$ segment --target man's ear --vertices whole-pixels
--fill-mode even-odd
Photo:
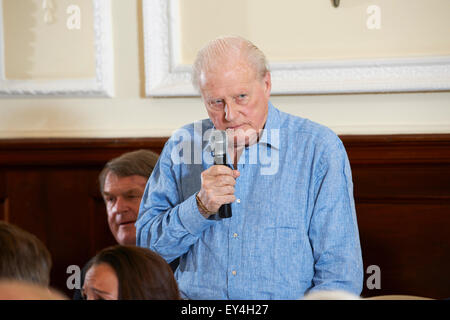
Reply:
[[[267,71],[263,79],[265,91],[267,98],[269,98],[271,91],[271,75],[269,71]]]

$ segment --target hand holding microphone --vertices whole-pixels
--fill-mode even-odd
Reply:
[[[235,190],[236,178],[240,175],[239,171],[232,169],[226,165],[226,160],[227,140],[226,133],[223,131],[216,130],[211,137],[211,144],[214,150],[214,165],[201,173],[201,189],[197,196],[198,205],[200,211],[205,218],[208,218],[209,216],[218,212],[221,218],[227,218],[231,217],[231,203],[235,201],[236,199],[234,195]]]

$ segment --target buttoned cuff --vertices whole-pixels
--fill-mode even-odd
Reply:
[[[210,226],[216,221],[207,219],[201,214],[198,208],[196,198],[194,194],[185,201],[179,205],[179,218],[185,229],[190,233],[195,236],[197,236]]]

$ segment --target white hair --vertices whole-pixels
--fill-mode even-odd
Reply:
[[[212,70],[218,65],[222,65],[227,62],[232,61],[244,61],[255,71],[257,76],[261,79],[264,77],[269,70],[264,53],[250,41],[239,36],[224,36],[215,39],[206,44],[198,53],[193,65],[192,78],[192,82],[195,88],[199,91],[201,76],[202,74]]]

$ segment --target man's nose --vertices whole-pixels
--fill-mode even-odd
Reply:
[[[236,105],[232,102],[227,102],[227,104],[225,106],[225,117],[226,121],[231,122],[236,119],[237,115],[237,109]]]
[[[116,201],[113,207],[113,212],[115,213],[119,213],[119,214],[125,211],[126,209],[126,202],[123,197],[117,197]]]

